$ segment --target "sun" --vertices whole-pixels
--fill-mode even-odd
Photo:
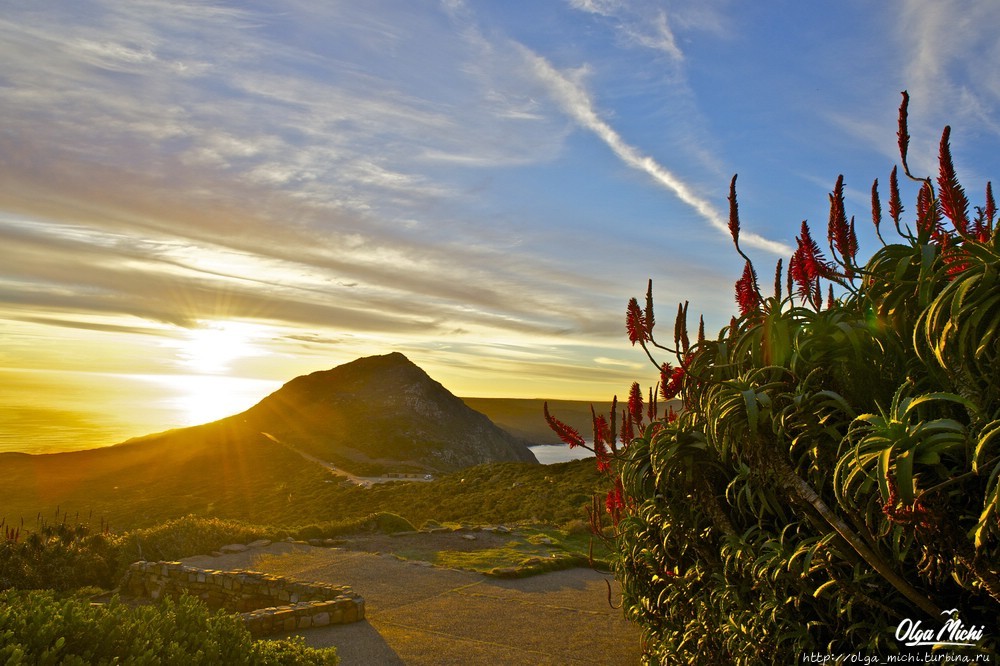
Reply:
[[[269,353],[265,345],[272,335],[264,326],[250,323],[229,321],[199,321],[197,327],[184,330],[180,337],[171,342],[176,372],[156,376],[156,381],[166,389],[165,404],[178,415],[180,420],[189,425],[204,423],[236,413],[248,407],[274,387],[271,381],[244,377],[234,366],[241,359],[264,356]]]
[[[188,330],[179,344],[178,356],[180,365],[187,370],[200,374],[218,375],[228,373],[232,362],[240,358],[262,355],[263,349],[254,342],[262,336],[260,328],[251,324],[232,322],[209,322],[201,324],[198,328]]]

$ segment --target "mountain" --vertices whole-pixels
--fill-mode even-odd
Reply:
[[[525,442],[502,430],[481,413],[470,408],[403,355],[397,352],[381,356],[364,357],[329,370],[317,372],[294,379],[247,411],[233,418],[294,448],[360,473],[370,469],[398,468],[402,471],[449,471],[486,462],[537,462]]]
[[[34,521],[36,515],[49,522],[70,519],[109,519],[116,527],[146,525],[188,513],[234,517],[255,521],[300,520],[304,514],[325,520],[336,519],[340,511],[327,499],[335,487],[330,472],[306,457],[317,458],[359,475],[379,475],[390,472],[442,472],[486,462],[519,461],[538,463],[525,444],[468,407],[401,354],[363,358],[327,371],[296,378],[246,412],[206,424],[140,437],[115,446],[53,454],[0,453],[0,486],[5,490],[0,506],[0,519]]]

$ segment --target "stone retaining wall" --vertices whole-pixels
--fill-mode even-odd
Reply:
[[[211,608],[239,612],[254,635],[336,624],[344,624],[364,619],[364,600],[349,587],[301,581],[263,573],[243,570],[223,571],[193,567],[176,562],[152,562],[141,561],[131,564],[120,586],[122,594],[157,599],[164,596],[177,597],[183,592],[202,599]]]

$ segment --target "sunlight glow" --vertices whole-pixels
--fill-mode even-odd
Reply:
[[[160,387],[162,398],[160,402],[174,417],[175,422],[182,426],[199,425],[237,414],[248,409],[281,386],[282,382],[212,375],[148,375],[141,377]]]
[[[267,354],[266,350],[254,342],[264,336],[261,328],[251,324],[231,322],[209,322],[198,328],[187,331],[184,339],[180,342],[178,355],[182,366],[197,373],[210,374],[225,374],[230,368],[230,363],[236,359]]]

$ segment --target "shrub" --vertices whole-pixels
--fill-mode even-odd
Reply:
[[[387,534],[415,531],[416,529],[408,520],[396,514],[385,512],[380,512],[371,515],[369,519],[374,529]]]
[[[270,528],[252,525],[239,521],[189,516],[165,522],[158,526],[117,534],[106,531],[94,535],[86,524],[43,524],[33,531],[0,541],[0,589],[49,589],[67,591],[84,586],[95,586],[107,589],[115,586],[130,563],[139,559],[156,560],[174,560],[189,556],[207,553],[233,542],[245,543],[260,538],[276,538],[279,533]]]
[[[0,662],[13,665],[42,663],[85,664],[103,664],[122,663],[194,665],[237,664],[337,664],[338,660],[334,649],[319,650],[306,647],[302,640],[254,641],[239,617],[221,612],[211,614],[203,603],[186,595],[175,602],[167,599],[155,606],[128,607],[115,600],[106,605],[93,605],[81,598],[58,598],[52,591],[0,592]]]
[[[688,337],[686,304],[679,307],[671,346],[656,340],[651,282],[644,307],[632,298],[626,312],[627,332],[660,370],[660,396],[682,399],[682,412],[659,416],[653,391],[646,402],[637,383],[622,414],[594,415],[594,449],[613,482],[604,507],[614,526],[616,576],[622,585],[625,614],[642,625],[649,663],[793,664],[809,653],[899,652],[895,629],[908,619],[936,629],[949,614],[985,632],[972,652],[987,652],[1000,606],[1000,373],[1000,241],[991,186],[974,214],[953,169],[947,127],[941,141],[939,178],[914,179],[907,164],[907,99],[904,92],[899,131],[903,173],[920,184],[912,227],[903,222],[897,169],[890,175],[889,217],[902,242],[884,245],[862,266],[858,261],[854,219],[846,216],[842,176],[830,196],[830,257],[824,255],[804,222],[786,273],[778,261],[773,296],[765,296],[752,263],[740,248],[735,176],[730,189],[730,230],[745,267],[736,289],[740,314],[712,341],[701,327],[693,344]],[[545,412],[552,426],[570,445],[586,445],[580,434]],[[872,218],[880,240],[884,233],[878,181],[872,188]],[[653,352],[673,355],[676,363],[657,363]],[[591,527],[604,529],[595,500]]]
[[[35,588],[46,587],[64,591],[86,585],[106,587],[115,576],[118,564],[114,536],[106,533],[92,534],[87,526],[80,524],[72,526],[64,524],[41,524],[35,531],[22,533],[20,529],[0,541],[0,590],[12,588]]]
[[[138,529],[126,532],[119,537],[119,546],[123,552],[122,557],[123,566],[140,559],[153,560],[174,560],[189,556],[208,553],[230,543],[244,543],[265,538],[277,538],[274,529],[237,520],[201,517],[189,515],[184,517],[170,520],[153,527]]]

